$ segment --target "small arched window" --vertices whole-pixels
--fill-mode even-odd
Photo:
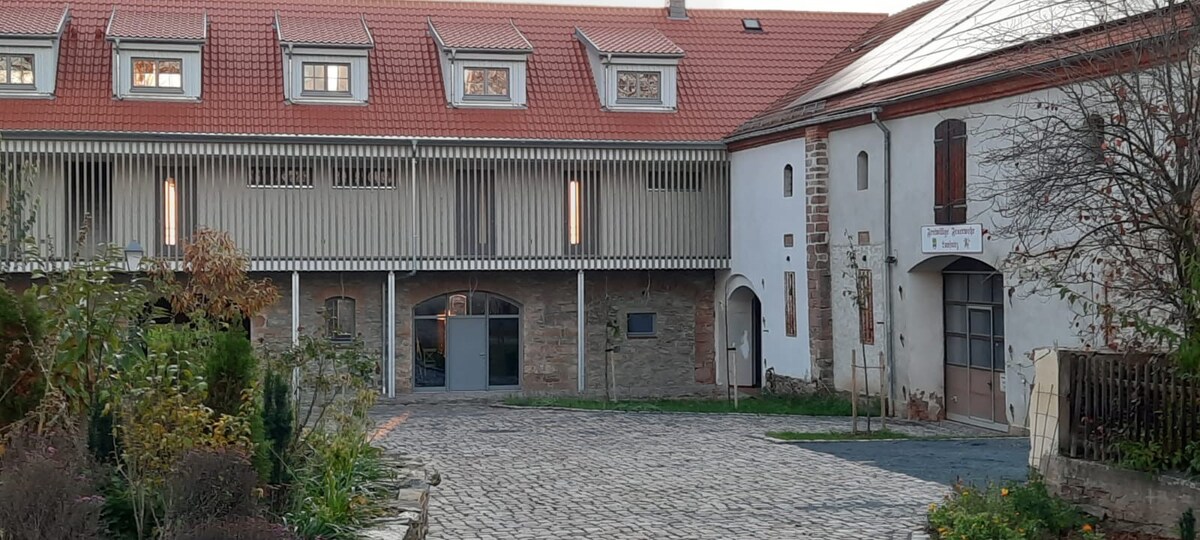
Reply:
[[[861,191],[869,189],[869,155],[864,151],[860,151],[857,156],[857,189]]]
[[[352,341],[356,335],[355,328],[355,302],[353,298],[339,296],[330,298],[325,301],[326,334],[329,339],[335,341]]]
[[[965,122],[957,119],[949,119],[938,124],[935,129],[935,223],[940,225],[965,223],[967,214],[966,181],[967,132]]]
[[[783,176],[783,183],[784,197],[792,197],[794,192],[793,179],[793,166],[789,164],[784,167]]]

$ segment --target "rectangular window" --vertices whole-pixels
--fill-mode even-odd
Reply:
[[[132,58],[132,89],[137,90],[167,90],[182,91],[182,59],[175,59]]]
[[[158,170],[159,186],[156,196],[158,231],[158,244],[161,255],[182,255],[182,246],[190,236],[194,226],[196,198],[192,170],[174,167],[165,167]]]
[[[654,192],[701,192],[701,179],[698,171],[686,170],[660,170],[650,172],[647,185],[648,190]]]
[[[465,99],[484,99],[509,100],[509,83],[510,77],[508,68],[479,68],[465,67],[463,71],[463,95]]]
[[[794,247],[794,234],[784,234],[783,244],[784,242],[784,247],[789,248]]]
[[[315,95],[329,94],[350,95],[350,63],[311,63],[305,61],[302,65],[303,73],[303,89],[302,94]]]
[[[785,274],[785,329],[787,337],[796,337],[798,332],[796,305],[796,273],[788,270]]]
[[[33,66],[35,58],[31,55],[0,55],[0,85],[9,86],[33,86],[35,83]]]
[[[599,217],[599,182],[595,173],[585,172],[570,172],[566,174],[564,214],[566,246],[568,254],[589,254],[594,253],[598,243],[600,230]]]
[[[638,102],[657,103],[661,102],[661,74],[657,71],[628,71],[622,70],[617,72],[617,102]]]
[[[627,337],[634,338],[654,337],[656,334],[656,313],[627,313]]]
[[[495,229],[494,172],[490,170],[470,170],[458,170],[456,181],[457,219],[457,240],[458,254],[465,256],[486,256],[493,255],[495,251],[494,233]]]
[[[383,168],[359,167],[343,167],[335,170],[333,177],[333,187],[339,189],[392,189],[396,187],[394,171]]]
[[[872,269],[858,269],[856,279],[856,294],[859,313],[860,339],[862,344],[871,345],[875,344],[875,328],[873,297],[873,284]]]
[[[79,248],[81,256],[90,257],[99,252],[97,245],[113,242],[111,231],[112,213],[111,166],[107,163],[91,163],[85,162],[72,164],[67,167],[66,184],[66,221],[67,233],[64,238],[72,239],[72,251]],[[82,240],[78,246],[73,243],[77,239]]]
[[[247,187],[252,188],[313,188],[312,169],[305,167],[270,167],[256,167],[251,169],[247,183]]]

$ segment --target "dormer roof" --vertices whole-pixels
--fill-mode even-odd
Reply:
[[[347,47],[356,48],[374,48],[374,40],[363,16],[356,18],[333,18],[287,15],[277,14],[275,24],[279,42],[287,45]]]
[[[534,47],[530,42],[511,20],[505,23],[455,22],[436,22],[429,20],[430,31],[440,47],[451,50],[462,51],[531,53]]]
[[[659,30],[652,28],[616,28],[591,27],[575,29],[577,36],[589,46],[602,55],[657,57],[667,57],[678,58],[684,56],[684,51]]]
[[[125,39],[132,40],[185,43],[202,43],[207,40],[208,20],[205,12],[178,13],[145,11],[135,11],[114,9],[108,23],[106,34],[109,40]]]
[[[10,5],[0,7],[0,36],[7,37],[22,37],[55,38],[60,36],[69,18],[69,7],[42,7]]]

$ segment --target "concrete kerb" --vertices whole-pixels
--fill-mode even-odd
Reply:
[[[882,442],[927,441],[961,441],[984,440],[1012,440],[1025,439],[1025,437],[1003,435],[991,436],[987,435],[969,436],[917,436],[905,438],[865,439],[825,439],[795,440],[781,439],[764,435],[762,439],[775,444],[791,444],[795,445],[813,443],[859,443]]]

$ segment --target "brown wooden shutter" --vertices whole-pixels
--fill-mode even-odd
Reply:
[[[935,175],[934,202],[935,224],[949,224],[949,217],[947,212],[948,192],[947,188],[949,180],[948,174],[949,144],[948,125],[945,121],[935,127],[935,145],[934,168]]]
[[[960,224],[966,222],[966,148],[967,138],[965,121],[957,120],[945,120],[935,128],[935,224]]]

